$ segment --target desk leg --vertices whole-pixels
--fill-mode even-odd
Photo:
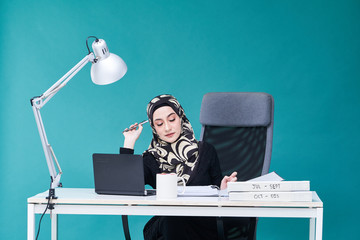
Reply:
[[[317,219],[313,218],[310,218],[310,228],[309,235],[310,233],[309,238],[311,240],[315,240],[315,226],[316,222],[314,221]]]
[[[323,208],[318,208],[317,210],[316,227],[316,240],[322,240],[323,221]]]
[[[34,240],[35,238],[35,205],[33,204],[28,204],[28,210],[27,229],[27,239],[30,240]]]
[[[57,214],[52,213],[50,214],[51,218],[51,240],[57,240],[57,234],[58,222],[58,218]]]

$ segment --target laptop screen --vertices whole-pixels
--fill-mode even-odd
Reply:
[[[141,195],[145,195],[145,186],[144,177],[143,160],[141,155],[125,154],[98,154],[94,153],[93,156],[94,182],[95,182],[95,192],[99,194]]]

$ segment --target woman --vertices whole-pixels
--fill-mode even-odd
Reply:
[[[153,133],[153,138],[149,147],[143,154],[145,182],[156,189],[156,173],[175,173],[180,177],[184,177],[187,186],[212,185],[216,185],[223,189],[227,188],[227,182],[236,181],[236,172],[223,178],[221,172],[218,158],[214,147],[207,143],[196,140],[191,125],[178,101],[172,95],[160,95],[151,100],[147,107],[147,114]],[[217,239],[216,222],[215,218],[195,217],[153,217],[146,225],[144,229],[144,239]],[[130,131],[124,132],[124,147],[120,149],[120,153],[133,153],[134,146],[142,131],[142,127],[140,124],[138,128]],[[132,124],[130,128],[137,126],[137,124]]]

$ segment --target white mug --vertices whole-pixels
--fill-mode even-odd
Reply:
[[[178,186],[177,184],[178,180],[182,180],[183,184],[183,188],[182,193],[186,192],[185,191],[185,185],[186,185],[185,181],[183,177],[179,177],[174,173],[167,174],[163,173],[156,175],[156,198],[160,200],[170,199],[174,199],[177,198],[178,190],[177,191]]]

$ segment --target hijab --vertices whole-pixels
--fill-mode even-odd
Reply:
[[[197,164],[199,155],[198,141],[195,139],[192,127],[186,116],[182,107],[175,97],[171,95],[159,95],[150,101],[147,107],[147,113],[150,124],[152,128],[153,138],[147,151],[152,154],[158,163],[161,172],[170,173],[176,173],[180,177],[184,177],[186,184],[194,174],[194,170]],[[179,137],[175,142],[171,143],[166,142],[159,138],[156,132],[153,121],[153,114],[158,108],[169,105],[180,118],[181,124],[181,132]]]

